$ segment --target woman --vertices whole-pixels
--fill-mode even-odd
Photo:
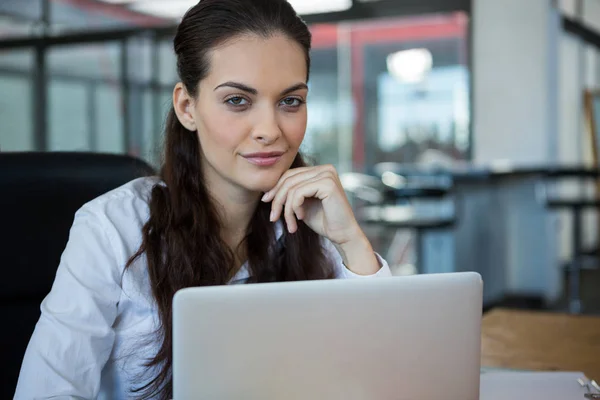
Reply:
[[[168,398],[171,394],[171,303],[174,293],[183,287],[224,284],[391,275],[387,264],[376,255],[354,217],[333,166],[306,167],[298,151],[304,136],[307,119],[306,103],[309,68],[310,32],[286,0],[203,0],[184,16],[174,40],[180,82],[174,87],[173,106],[166,123],[165,161],[159,178],[140,178],[92,201],[78,211],[50,294],[42,304],[42,313],[26,353],[16,394],[17,399],[46,398]]]

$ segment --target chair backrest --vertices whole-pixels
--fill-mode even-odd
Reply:
[[[40,314],[40,303],[51,288],[59,261],[66,244],[75,213],[83,204],[138,177],[153,175],[155,171],[145,162],[128,156],[91,153],[0,153],[0,264],[3,276],[0,282],[0,318],[4,319],[4,327],[0,332],[0,342],[3,368],[0,378],[0,398],[12,398],[22,360],[26,347]]]

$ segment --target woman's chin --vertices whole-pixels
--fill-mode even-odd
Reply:
[[[249,178],[245,179],[237,179],[236,182],[239,187],[249,192],[265,192],[271,190],[277,184],[278,180],[276,179],[257,179],[258,177]]]
[[[276,183],[277,184],[277,181],[271,184],[259,183],[252,185],[245,184],[246,187],[249,191],[263,193],[268,191],[275,187]]]
[[[244,179],[240,183],[250,191],[259,192],[266,192],[274,188],[278,183],[280,178],[283,173],[278,171],[279,172],[264,174],[266,173],[259,174],[255,174],[248,176]]]

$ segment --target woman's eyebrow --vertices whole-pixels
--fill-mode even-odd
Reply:
[[[230,81],[224,83],[219,85],[214,89],[215,91],[220,88],[225,87],[229,87],[238,89],[244,91],[253,95],[257,95],[258,93],[257,89],[255,89],[251,87],[241,83]]]
[[[304,89],[308,90],[308,86],[304,83],[298,83],[282,91],[281,96],[288,94],[297,90]]]
[[[244,91],[253,95],[258,95],[258,90],[242,83],[232,81],[228,81],[217,86],[214,90],[225,87],[229,87]],[[301,89],[308,89],[308,86],[304,83],[298,83],[282,91],[280,95],[282,96]]]

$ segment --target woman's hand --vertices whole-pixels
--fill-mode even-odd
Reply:
[[[346,267],[359,274],[368,275],[377,272],[380,268],[371,246],[355,218],[352,210],[335,169],[331,164],[322,166],[306,167],[291,169],[282,175],[276,186],[263,196],[262,201],[267,202],[272,201],[270,221],[277,221],[283,215],[290,233],[296,232],[298,226],[297,220],[301,220],[314,231],[330,240],[338,249]]]

